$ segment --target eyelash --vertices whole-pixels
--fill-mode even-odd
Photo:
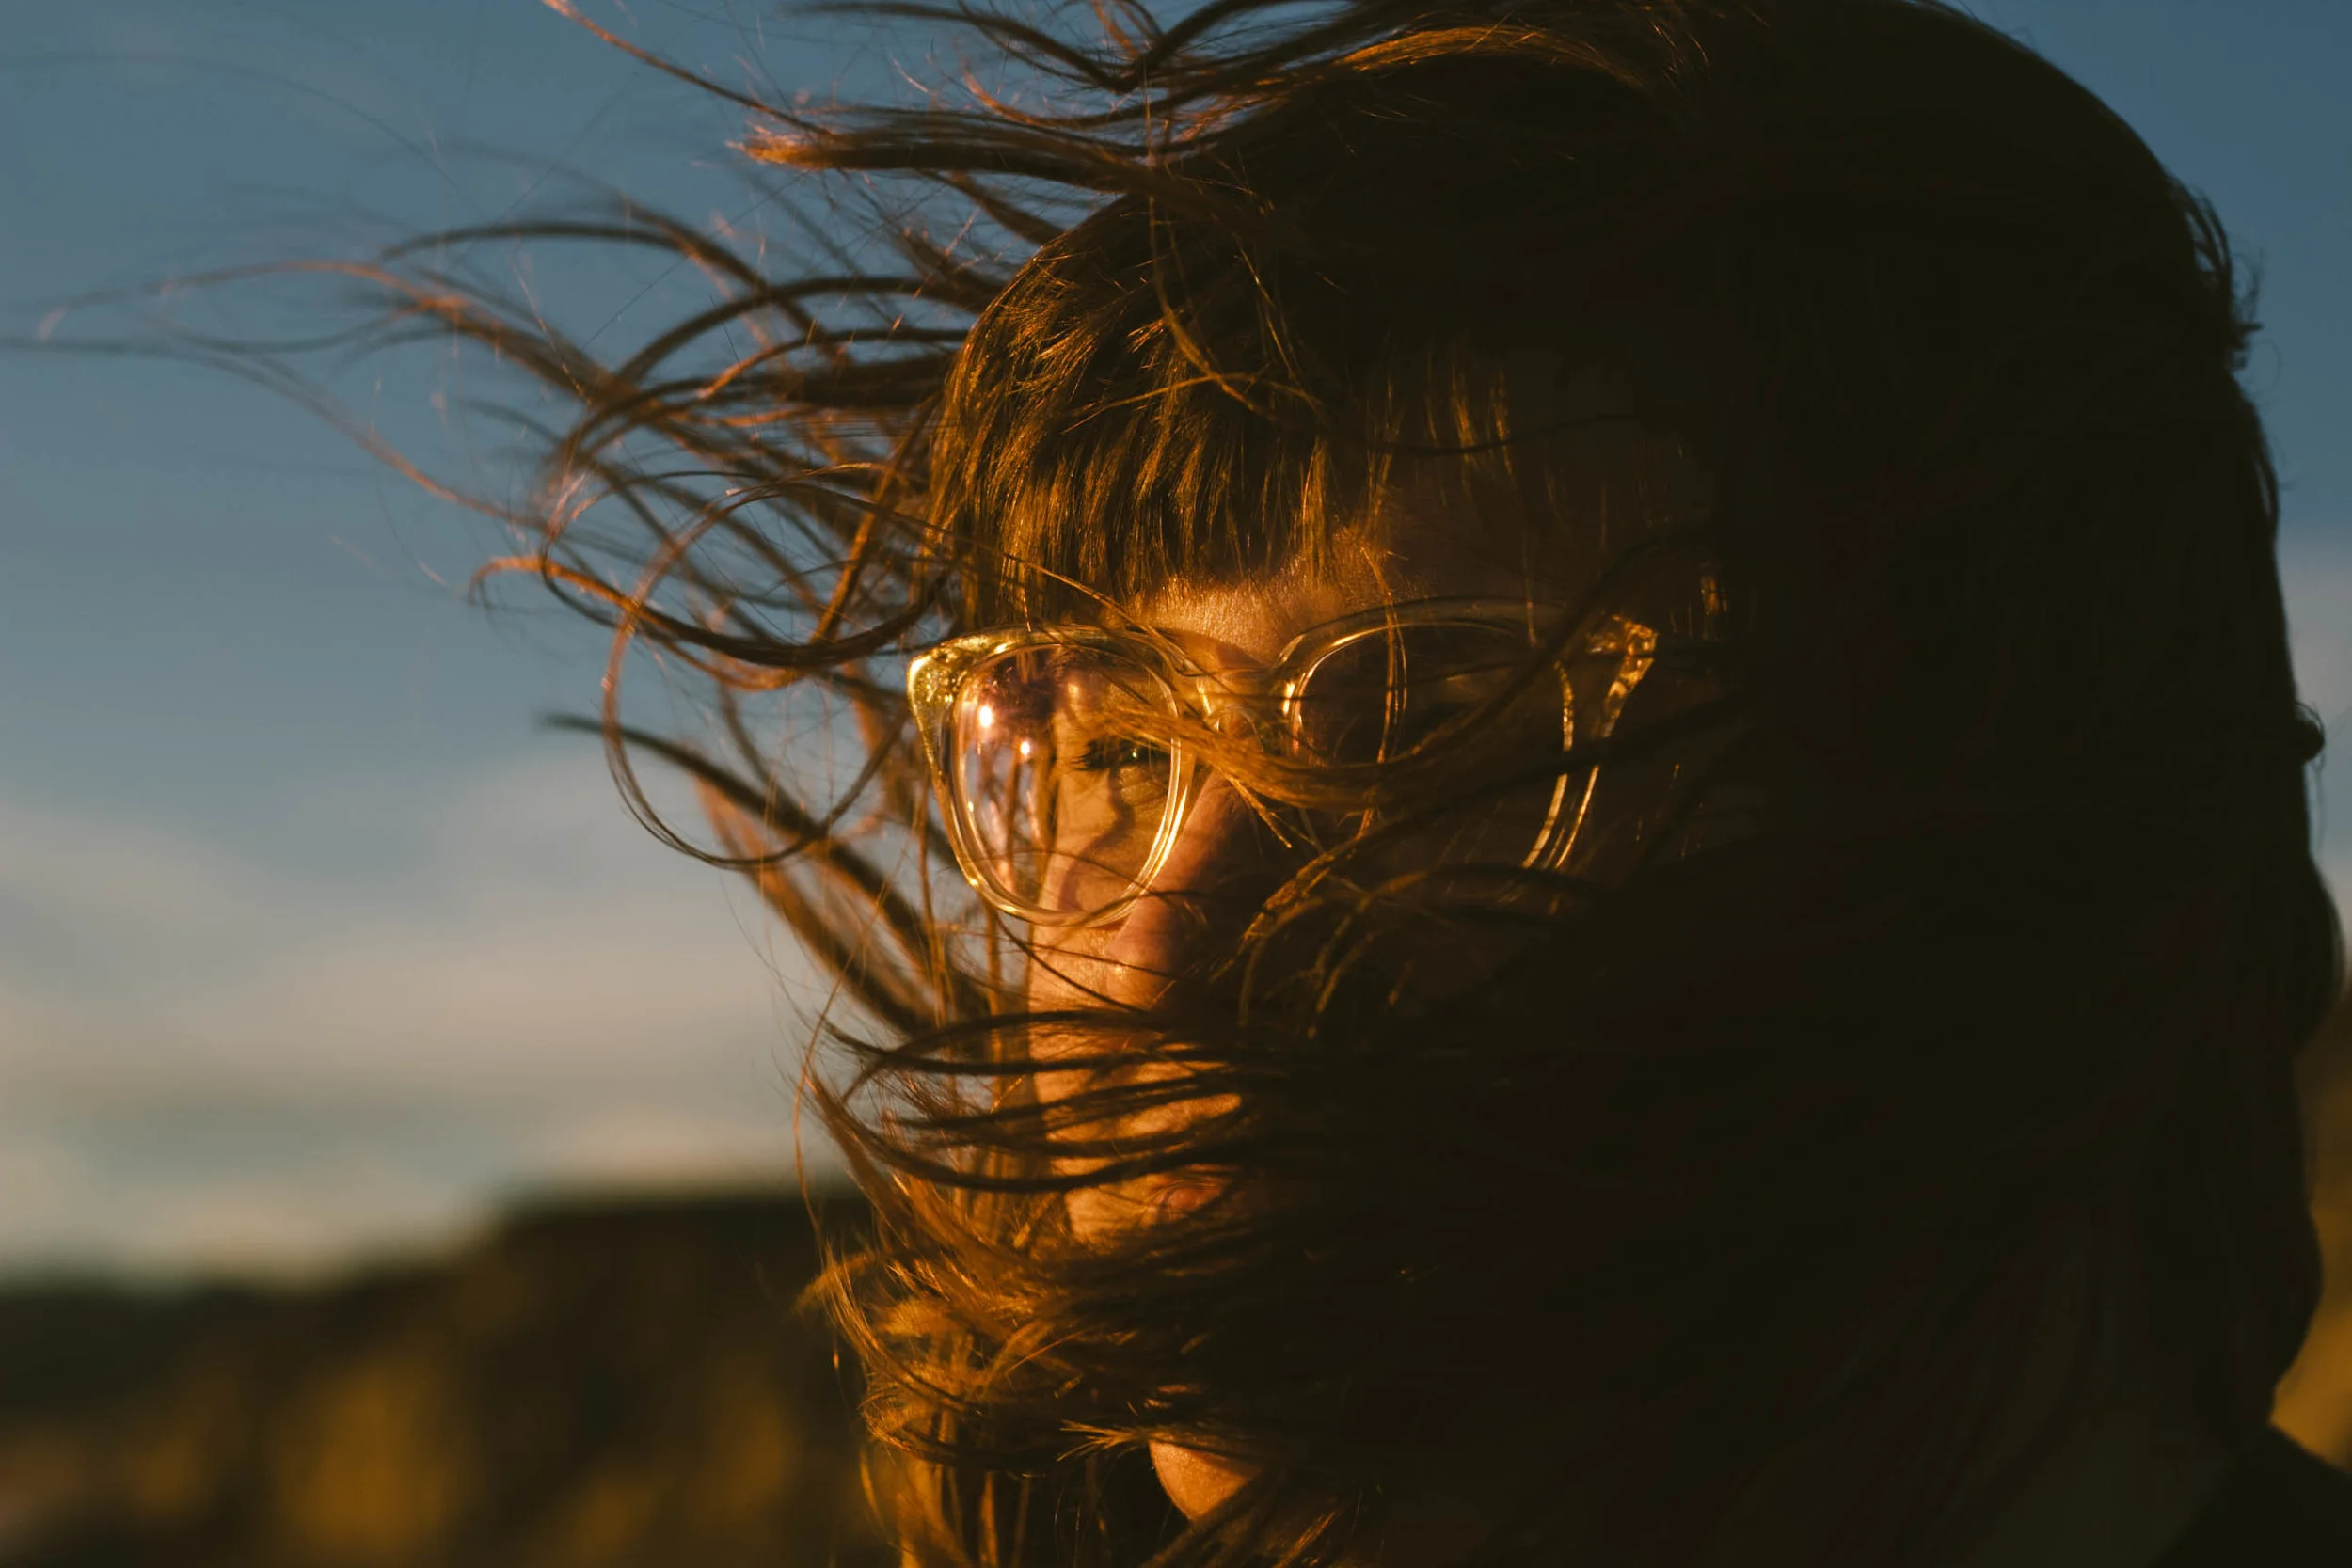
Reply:
[[[1087,772],[1107,772],[1123,766],[1135,766],[1166,755],[1162,750],[1133,738],[1099,739],[1088,741],[1075,763],[1077,770]]]

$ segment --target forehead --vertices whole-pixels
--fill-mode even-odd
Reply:
[[[1211,664],[1269,664],[1301,631],[1379,606],[1434,597],[1533,597],[1545,603],[1562,596],[1565,586],[1535,559],[1524,529],[1493,527],[1491,518],[1463,515],[1467,501],[1439,502],[1401,496],[1385,500],[1370,519],[1341,533],[1319,563],[1295,559],[1276,569],[1244,580],[1199,581],[1180,578],[1129,606],[1135,620],[1175,637],[1194,657]]]

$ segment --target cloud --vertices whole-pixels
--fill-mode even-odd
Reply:
[[[284,783],[279,839],[244,847],[171,822],[117,820],[53,801],[0,800],[0,1266],[35,1267],[69,1260],[137,1268],[309,1267],[447,1231],[516,1186],[789,1174],[794,1157],[793,1093],[806,1025],[785,993],[807,975],[772,950],[756,911],[726,878],[660,847],[628,819],[598,768],[570,749],[425,784],[326,776]]]

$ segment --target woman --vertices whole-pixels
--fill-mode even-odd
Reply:
[[[817,1090],[881,1217],[828,1291],[870,1375],[885,1495],[916,1563],[2276,1564],[2352,1560],[2352,1489],[2265,1425],[2318,1288],[2290,1065],[2338,991],[2339,934],[2309,852],[2303,774],[2319,736],[2295,698],[2272,552],[2277,487],[2235,373],[2249,333],[2220,230],[2114,116],[2033,55],[1949,9],[1911,0],[1537,0],[1496,6],[1222,2],[1172,23],[1113,6],[1084,25],[954,13],[1005,68],[1001,90],[813,118],[755,103],[755,157],[879,193],[873,233],[782,281],[682,228],[600,230],[675,245],[725,287],[722,303],[615,366],[398,266],[378,280],[584,401],[553,460],[538,568],[619,628],[708,677],[721,721],[705,745],[611,726],[619,763],[654,753],[699,778],[720,841],[837,977],[855,1071]]]

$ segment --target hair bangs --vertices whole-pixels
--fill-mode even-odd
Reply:
[[[932,522],[970,581],[969,614],[977,622],[1092,618],[1143,599],[1173,581],[1216,586],[1289,569],[1315,572],[1378,507],[1403,462],[1421,491],[1486,485],[1508,467],[1509,412],[1503,361],[1441,324],[1349,307],[1377,281],[1307,275],[1280,247],[1203,204],[1179,217],[1133,198],[1107,206],[1037,255],[974,325],[946,386],[934,438]]]

